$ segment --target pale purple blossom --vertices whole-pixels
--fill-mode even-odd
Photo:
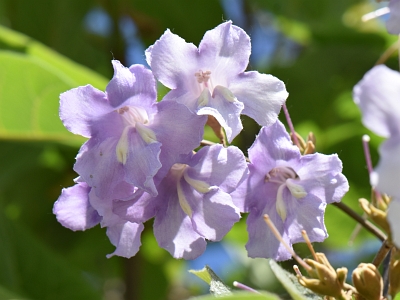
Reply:
[[[383,65],[379,65],[367,72],[363,78],[354,88],[353,95],[355,103],[359,106],[362,113],[362,120],[364,125],[373,132],[388,139],[382,143],[379,148],[380,160],[377,166],[371,176],[371,183],[379,192],[386,193],[392,196],[400,197],[399,179],[400,177],[400,73],[392,70]]]
[[[134,65],[129,68],[124,67],[116,60],[112,61],[114,69],[114,76],[108,85],[105,93],[96,89],[90,85],[75,88],[60,95],[60,117],[67,129],[74,133],[90,138],[80,149],[74,169],[89,186],[96,191],[98,197],[108,199],[114,196],[116,186],[122,182],[126,182],[134,186],[145,190],[153,195],[157,194],[154,179],[157,173],[159,180],[166,175],[169,169],[181,155],[187,155],[200,143],[206,118],[197,116],[183,105],[176,103],[156,103],[156,83],[151,71],[140,65]]]
[[[119,201],[114,204],[114,212],[124,219],[134,222],[140,222],[155,216],[154,225],[154,233],[160,247],[165,248],[174,258],[194,259],[204,252],[206,245],[206,240],[215,241],[221,240],[231,228],[240,218],[240,212],[238,206],[243,206],[243,195],[238,195],[234,198],[230,195],[242,181],[246,179],[248,169],[243,153],[237,148],[232,146],[224,149],[220,144],[209,147],[204,147],[183,163],[175,164],[168,174],[158,186],[158,196],[152,197],[146,193],[140,198],[130,201]]]
[[[163,101],[172,100],[182,103],[199,115],[213,115],[225,130],[229,143],[242,130],[242,124],[240,118],[240,114],[248,115],[261,125],[269,125],[274,123],[280,110],[288,95],[283,82],[271,75],[261,74],[255,71],[245,72],[248,64],[251,51],[250,38],[242,29],[233,25],[230,21],[224,23],[209,31],[205,34],[198,48],[194,45],[186,42],[182,38],[168,30],[162,36],[157,42],[146,50],[146,58],[155,76],[160,82],[172,90],[164,97]]]
[[[249,257],[257,257],[272,258],[279,261],[290,259],[291,255],[277,239],[263,220],[263,215],[267,213],[288,245],[304,241],[300,231],[305,230],[312,242],[322,242],[328,235],[324,223],[324,213],[327,204],[340,201],[349,188],[348,183],[342,172],[342,164],[337,155],[324,155],[319,153],[302,156],[298,148],[292,144],[291,140],[282,123],[278,121],[273,125],[262,128],[254,143],[248,151],[250,160],[248,181],[241,185],[238,191],[246,194],[245,210],[249,212],[247,220],[247,226],[249,234],[249,240],[246,246]]]

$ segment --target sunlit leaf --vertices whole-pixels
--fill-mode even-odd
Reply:
[[[40,60],[36,58],[12,52],[4,51],[0,51],[0,138],[7,139],[40,140],[50,140],[81,144],[84,139],[68,132],[62,124],[58,116],[59,102],[59,94],[73,87],[75,83],[68,77],[56,69],[50,69]]]

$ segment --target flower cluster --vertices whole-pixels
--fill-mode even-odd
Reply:
[[[154,233],[159,245],[167,250],[175,258],[194,259],[204,252],[207,241],[220,241],[240,218],[242,212],[250,213],[247,220],[249,235],[247,249],[251,257],[270,257],[280,260],[291,258],[289,252],[279,244],[263,221],[263,215],[268,213],[289,245],[302,241],[301,230],[307,230],[312,241],[323,241],[327,236],[323,219],[326,205],[340,200],[349,187],[343,174],[341,162],[336,155],[309,154],[301,155],[298,147],[293,145],[282,123],[276,119],[288,95],[283,82],[273,76],[252,71],[246,72],[251,49],[249,36],[240,28],[228,21],[206,33],[198,48],[167,30],[155,44],[146,50],[146,59],[152,70],[138,64],[127,68],[113,60],[114,76],[103,93],[89,85],[73,89],[62,94],[60,98],[60,116],[67,130],[89,138],[79,151],[74,168],[79,175],[74,186],[63,190],[53,210],[62,225],[73,230],[85,230],[99,224],[107,229],[107,235],[116,249],[111,255],[130,257],[136,254],[140,246],[140,235],[144,227],[143,223],[154,218]],[[241,114],[249,116],[263,127],[249,151],[249,164],[241,150],[233,146],[225,147],[221,145],[205,146],[194,152],[200,145],[208,115],[214,117],[225,131],[228,141],[232,141],[242,131]],[[156,79],[171,90],[160,102],[156,102]]]

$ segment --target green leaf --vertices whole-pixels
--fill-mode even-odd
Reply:
[[[290,295],[294,300],[320,299],[324,299],[323,298],[315,294],[309,290],[299,284],[296,277],[279,266],[272,258],[269,262],[271,269],[274,273],[277,278],[285,288]]]
[[[59,94],[75,86],[73,82],[61,72],[59,72],[55,69],[50,69],[41,60],[31,57],[12,52],[4,51],[0,51],[0,138],[17,140],[21,139],[26,140],[46,140],[61,141],[69,143],[81,144],[84,139],[68,132],[64,127],[58,116],[59,102]]]
[[[230,295],[232,294],[230,290],[215,273],[210,267],[206,265],[202,270],[189,270],[189,272],[197,276],[208,284],[210,285],[210,293],[214,295],[219,297],[225,295]]]
[[[100,75],[70,60],[28,37],[4,27],[0,26],[0,138],[16,140],[42,140],[63,142],[75,145],[81,145],[86,139],[72,134],[65,129],[58,116],[59,104],[59,95],[68,90],[83,85],[90,84],[104,91],[108,81]]]
[[[247,292],[236,292],[231,295],[219,297],[217,298],[221,298],[225,300],[279,300],[280,298],[276,295],[264,292],[262,292],[259,294]],[[211,295],[208,295],[199,297],[191,298],[189,299],[193,300],[215,300],[216,297]]]
[[[108,80],[102,76],[54,51],[42,44],[25,35],[0,25],[0,49],[5,49],[24,54],[28,57],[37,59],[41,61],[40,63],[42,66],[46,65],[46,68],[58,73],[74,87],[82,85],[90,84],[99,89],[104,90],[108,82]]]

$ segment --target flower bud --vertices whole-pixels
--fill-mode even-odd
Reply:
[[[323,253],[316,253],[317,260],[307,259],[303,260],[312,268],[308,273],[313,278],[307,278],[303,276],[297,276],[299,283],[308,288],[316,293],[336,298],[337,299],[347,299],[345,294],[343,290],[344,283],[347,272],[347,268],[342,268],[338,269],[340,276],[338,274],[333,268],[330,264],[326,257]]]
[[[367,300],[380,300],[382,296],[383,286],[383,281],[381,276],[375,265],[368,263],[362,263],[353,271],[352,276],[353,284],[359,294]]]
[[[369,218],[379,226],[387,233],[390,234],[390,228],[389,224],[387,220],[387,214],[386,212],[379,209],[374,206],[365,199],[360,197],[359,202],[359,203],[362,208]]]

